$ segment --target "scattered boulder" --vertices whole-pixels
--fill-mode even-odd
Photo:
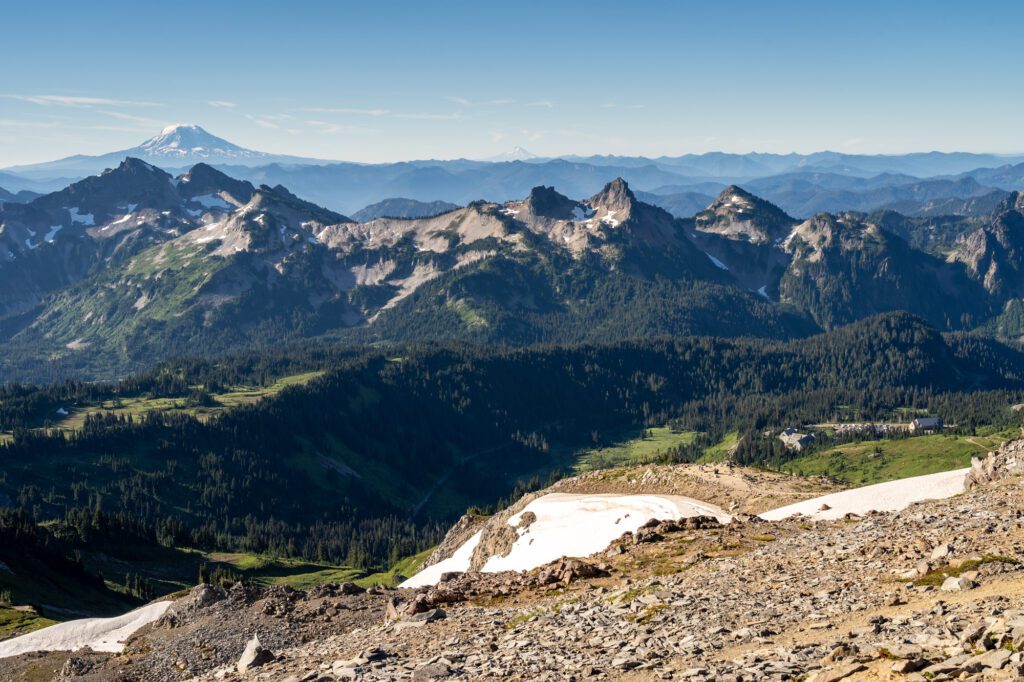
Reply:
[[[1014,476],[1024,475],[1024,439],[1018,439],[1002,444],[997,451],[991,452],[983,459],[973,458],[971,469],[965,480],[964,487],[967,492],[980,486]]]
[[[253,669],[264,665],[274,660],[275,656],[271,651],[261,646],[257,635],[254,634],[247,644],[240,657],[237,663],[237,670],[239,674],[243,674]]]
[[[590,563],[574,558],[569,558],[556,561],[542,568],[538,574],[537,579],[538,584],[545,585],[561,582],[567,585],[579,580],[607,576],[607,572]]]
[[[429,623],[447,618],[447,614],[443,609],[435,608],[430,610],[412,615],[407,618],[405,622],[422,623]]]
[[[399,630],[422,627],[430,623],[447,618],[447,614],[443,609],[437,608],[423,612],[414,614],[403,619],[395,624],[395,628]]]
[[[65,661],[60,672],[60,677],[65,678],[70,678],[83,676],[90,672],[94,666],[94,662],[88,658],[78,655],[73,655]]]
[[[977,587],[977,583],[964,576],[950,576],[942,583],[941,590],[946,592],[963,591],[969,590]]]

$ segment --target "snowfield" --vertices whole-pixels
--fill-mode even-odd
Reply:
[[[831,520],[841,518],[848,513],[863,515],[871,511],[888,512],[899,511],[914,503],[926,500],[945,499],[963,492],[965,479],[971,468],[967,468],[897,480],[843,491],[789,505],[760,514],[760,518],[771,521],[784,519],[799,514],[817,520]]]
[[[170,605],[172,601],[163,601],[153,603],[114,618],[93,618],[70,621],[58,624],[18,637],[0,642],[0,659],[36,651],[73,651],[88,647],[95,651],[118,653],[123,650],[125,641],[139,629],[161,617]]]
[[[80,210],[77,206],[69,209],[72,222],[88,226],[94,226],[94,218],[93,214],[87,213],[80,213]]]
[[[717,506],[682,496],[666,495],[580,494],[553,493],[534,499],[520,512],[509,519],[507,524],[517,527],[523,515],[529,511],[536,515],[536,520],[526,528],[518,530],[519,536],[506,557],[492,556],[483,567],[483,572],[516,571],[529,570],[565,556],[585,557],[602,550],[625,532],[632,532],[651,519],[668,520],[696,516],[713,516],[726,523],[732,518]],[[416,587],[436,584],[442,573],[449,571],[467,571],[474,548],[481,541],[479,532],[459,548],[451,558],[427,568],[403,583],[401,587]]]
[[[537,498],[508,520],[508,524],[516,528],[519,536],[507,557],[493,556],[483,565],[483,572],[527,571],[563,557],[585,557],[601,551],[625,532],[632,532],[651,519],[670,520],[701,515],[713,516],[727,524],[731,517],[717,506],[686,497],[669,495],[581,494],[553,493]],[[818,520],[839,519],[849,513],[863,515],[871,511],[895,512],[919,501],[948,498],[963,492],[965,478],[970,469],[960,469],[851,489],[803,501],[762,513],[759,517],[771,521],[801,515]],[[403,583],[401,587],[418,587],[436,584],[444,572],[467,572],[474,551],[482,538],[479,531],[463,544],[450,558],[427,568]],[[526,528],[518,529],[519,521],[527,511],[536,514],[536,520]]]
[[[525,512],[533,512],[537,519],[527,528],[519,531],[519,537],[506,557],[492,557],[484,566],[483,570],[488,572],[529,570],[564,556],[584,557],[604,549],[614,540],[626,532],[632,532],[651,519],[667,520],[696,516],[713,516],[726,523],[732,518],[717,506],[686,497],[666,495],[620,495],[608,494],[594,495],[555,493],[542,496],[533,501],[521,512],[510,518],[508,524],[516,527]]]
[[[448,572],[466,572],[469,568],[472,555],[481,538],[482,531],[478,531],[454,552],[452,556],[426,568],[402,583],[401,587],[408,587],[413,588],[437,584],[442,574]]]
[[[709,253],[705,252],[705,254],[711,261],[715,266],[723,270],[729,271],[729,267],[719,259]]]

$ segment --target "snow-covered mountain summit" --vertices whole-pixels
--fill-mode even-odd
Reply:
[[[243,148],[211,134],[196,124],[176,124],[164,128],[160,134],[151,138],[135,148],[132,156],[151,159],[167,159],[176,162],[196,163],[200,160],[216,159],[219,163],[230,160],[245,160],[258,159],[264,163],[273,155]]]
[[[515,146],[512,150],[483,160],[491,162],[529,161],[541,159],[542,158],[519,146]]]
[[[321,164],[330,162],[314,159],[272,154],[253,150],[237,145],[210,133],[198,125],[181,123],[167,126],[157,135],[134,147],[97,156],[78,155],[45,163],[7,169],[25,177],[47,178],[60,177],[77,177],[97,174],[108,168],[116,168],[125,158],[136,158],[169,171],[179,171],[199,163],[215,165],[250,166],[262,166],[275,163],[292,164]]]

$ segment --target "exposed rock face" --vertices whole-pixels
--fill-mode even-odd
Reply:
[[[993,213],[988,223],[966,236],[949,258],[950,262],[962,262],[989,293],[1002,299],[1024,295],[1024,269],[1021,264],[1024,253],[1024,193],[1014,192],[1004,199]]]
[[[464,514],[448,531],[443,540],[424,562],[421,568],[426,568],[448,558],[486,523],[489,517],[475,514]]]
[[[694,221],[698,231],[716,234],[734,240],[745,241],[758,244],[774,244],[782,241],[798,221],[790,216],[773,204],[757,197],[733,184],[721,192],[712,204],[706,209],[695,216]]]
[[[821,326],[829,328],[871,315],[899,309],[922,316],[938,329],[945,329],[969,326],[991,314],[990,302],[981,287],[970,279],[959,264],[948,263],[911,248],[903,239],[886,231],[861,214],[848,213],[839,215],[819,214],[795,227],[782,245],[792,258],[779,283],[780,300],[807,310]]]
[[[177,180],[177,187],[180,195],[190,200],[197,197],[226,194],[237,205],[244,205],[251,199],[256,189],[249,182],[238,180],[223,173],[204,163],[195,165]]]
[[[622,178],[617,178],[605,186],[599,193],[590,198],[589,203],[595,207],[600,207],[609,212],[621,213],[620,221],[628,215],[636,201],[636,197]]]
[[[973,458],[971,471],[965,481],[965,489],[969,491],[977,487],[1010,477],[1024,475],[1024,439],[1004,443],[999,450],[990,453],[983,459]]]
[[[553,187],[541,186],[533,188],[526,201],[529,209],[534,215],[561,220],[571,220],[574,216],[574,210],[578,207],[577,203],[557,192]]]
[[[521,522],[518,529],[509,525],[508,520],[527,506],[530,502],[539,497],[541,493],[535,492],[525,496],[512,506],[487,519],[486,523],[483,527],[481,538],[473,553],[470,564],[470,571],[480,571],[489,559],[495,556],[506,557],[512,550],[512,546],[519,537],[521,531],[528,527],[529,523],[524,526]]]

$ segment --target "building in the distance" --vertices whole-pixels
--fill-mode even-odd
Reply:
[[[803,433],[792,428],[788,428],[780,433],[779,438],[789,450],[799,451],[814,441],[814,435],[809,433]]]
[[[911,433],[934,433],[943,430],[943,423],[940,417],[923,417],[915,418],[911,423],[909,429]]]

